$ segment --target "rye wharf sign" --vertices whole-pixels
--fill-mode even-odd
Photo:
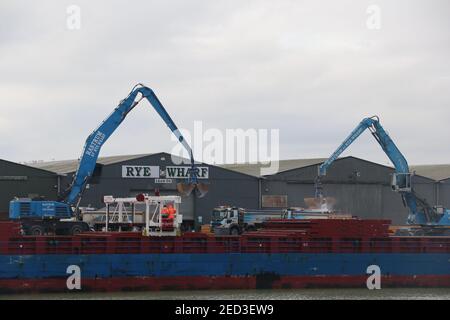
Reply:
[[[189,166],[167,166],[166,169],[166,178],[188,178],[190,175],[190,171],[191,167]],[[196,167],[199,169],[198,174],[198,178],[201,179],[208,179],[209,177],[209,168],[207,167]]]
[[[155,166],[133,165],[123,165],[122,168],[122,178],[159,178],[160,174],[159,166]]]

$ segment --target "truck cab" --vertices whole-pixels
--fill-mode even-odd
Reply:
[[[211,232],[222,235],[238,235],[242,233],[245,227],[244,224],[244,216],[245,212],[242,208],[226,206],[221,206],[214,209],[212,215],[211,224]]]

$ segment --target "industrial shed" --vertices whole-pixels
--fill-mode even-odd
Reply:
[[[329,169],[326,176],[322,179],[325,196],[335,197],[337,201],[335,209],[365,218],[385,218],[390,219],[396,224],[404,224],[409,211],[403,205],[401,197],[396,193],[392,191],[390,185],[393,168],[350,156],[337,159]],[[279,164],[279,172],[273,175],[261,177],[261,201],[262,207],[283,206],[291,206],[306,207],[303,198],[314,197],[314,181],[317,176],[318,166],[327,159],[305,159],[281,160]],[[435,187],[435,180],[415,174],[413,181],[416,192],[423,198],[427,199],[430,204],[436,204],[437,198]],[[225,167],[257,176],[260,171],[260,165],[231,165]]]
[[[450,164],[438,164],[436,165],[423,165],[411,166],[411,170],[416,172],[418,174],[426,176],[435,180],[436,181],[435,186],[436,199],[435,202],[436,204],[441,205],[447,208],[450,208]]]
[[[446,178],[448,179],[443,179],[437,182],[438,196],[438,201],[437,203],[445,207],[446,208],[450,208],[450,177]]]
[[[236,164],[217,166],[205,164],[198,165],[206,169],[207,174],[202,181],[210,185],[210,191],[205,197],[200,199],[193,196],[183,197],[181,209],[185,219],[190,225],[202,217],[202,223],[208,223],[212,209],[219,205],[234,205],[249,209],[294,206],[306,207],[303,198],[314,197],[314,181],[317,175],[317,168],[326,158],[281,160],[277,174],[261,176],[261,164]],[[390,189],[390,181],[393,168],[350,156],[337,159],[329,169],[323,181],[325,195],[337,198],[336,210],[367,218],[390,218],[396,225],[405,223],[408,210],[403,206],[401,197]],[[176,183],[186,180],[169,172],[168,168],[185,167],[189,164],[177,164],[180,159],[167,153],[148,154],[102,157],[98,159],[96,168],[82,199],[81,206],[99,208],[104,206],[102,202],[104,194],[122,197],[134,196],[139,193],[152,193],[158,188],[161,195],[177,194]],[[66,189],[70,183],[78,165],[78,160],[57,161],[34,163],[29,166],[2,160],[0,160],[0,207],[1,217],[5,218],[9,202],[14,196],[27,197],[43,196],[50,200],[56,200],[58,191]],[[450,165],[424,165],[410,167],[416,173],[413,179],[414,186],[419,196],[426,199],[430,205],[441,205],[450,208]],[[139,177],[136,170],[149,170],[148,175]]]
[[[156,153],[154,154],[145,154],[105,157],[100,157],[97,162],[96,168],[84,194],[80,205],[86,207],[102,208],[104,206],[102,202],[104,195],[112,195],[116,197],[128,197],[143,193],[153,194],[158,188],[161,195],[177,195],[176,182],[185,182],[185,178],[179,175],[176,169],[189,166],[189,161],[184,164],[177,164],[182,159],[166,153]],[[209,222],[212,209],[219,205],[235,205],[247,208],[255,208],[259,207],[258,198],[258,178],[250,175],[207,164],[198,164],[198,168],[204,168],[205,175],[200,181],[209,184],[209,193],[203,198],[198,198],[192,195],[188,197],[183,197],[181,209],[184,221],[191,224],[201,216],[203,224]],[[67,160],[38,163],[34,166],[62,175],[61,182],[61,189],[65,190],[71,181],[78,165],[78,160]]]
[[[21,164],[0,159],[0,219],[5,219],[8,217],[9,203],[14,197],[28,197],[33,198],[38,196],[42,196],[49,200],[56,200],[57,196],[58,176],[56,173]]]

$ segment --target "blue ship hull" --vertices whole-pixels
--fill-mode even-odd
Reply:
[[[67,268],[74,265],[80,267],[81,277],[81,289],[96,290],[96,286],[105,286],[103,290],[140,289],[227,288],[256,288],[329,286],[338,287],[352,286],[365,287],[368,276],[367,266],[375,265],[380,267],[383,284],[390,286],[400,285],[411,286],[415,285],[450,286],[450,254],[417,253],[413,254],[381,253],[377,254],[367,253],[344,254],[340,253],[317,253],[313,254],[295,253],[223,253],[221,254],[86,254],[80,255],[70,254],[0,255],[0,288],[4,291],[27,291],[37,287],[41,291],[67,291],[66,281],[69,276]]]

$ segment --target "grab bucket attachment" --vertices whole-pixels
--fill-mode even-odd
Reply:
[[[194,184],[184,183],[177,183],[177,189],[180,194],[184,196],[189,196],[192,191],[194,190],[195,186]]]
[[[192,183],[178,183],[177,185],[177,189],[180,194],[185,196],[189,196],[192,192],[192,191],[197,190],[198,197],[201,198],[205,196],[208,191],[208,185],[201,183],[196,183],[198,184]]]
[[[198,191],[198,197],[201,198],[205,196],[208,192],[209,190],[209,186],[206,184],[202,183],[198,183],[196,186],[196,188]]]
[[[314,198],[304,198],[304,201],[308,208],[309,209],[315,209],[325,211],[333,211],[334,207],[336,203],[336,199],[333,197],[318,197]]]

